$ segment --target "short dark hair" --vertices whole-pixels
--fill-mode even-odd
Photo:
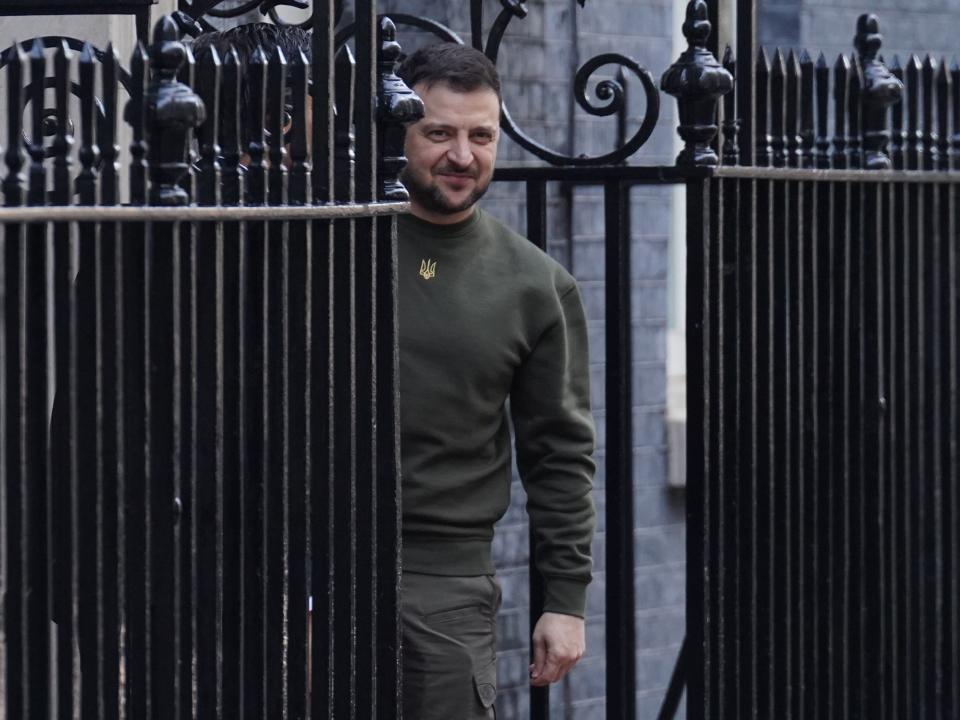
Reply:
[[[269,23],[250,23],[241,25],[222,31],[205,33],[197,37],[191,46],[195,57],[198,61],[208,53],[211,47],[215,48],[222,61],[231,47],[236,49],[241,63],[246,64],[257,47],[261,47],[268,58],[277,47],[281,50],[289,62],[298,51],[303,52],[309,61],[311,57],[311,35],[299,26],[281,26]]]
[[[298,52],[302,52],[309,62],[312,57],[311,34],[298,26],[278,25],[267,23],[250,23],[233,27],[223,31],[204,33],[196,38],[190,47],[198,64],[210,54],[211,49],[215,49],[222,63],[232,47],[236,50],[240,66],[240,108],[241,142],[246,142],[248,133],[248,122],[247,113],[241,110],[251,107],[252,94],[247,72],[249,62],[257,48],[261,48],[268,60],[278,47],[283,53],[289,64]],[[201,81],[198,80],[196,89],[201,90]],[[221,117],[221,128],[225,118]]]
[[[420,83],[425,83],[428,88],[440,82],[459,92],[469,92],[482,88],[490,88],[501,100],[501,87],[499,75],[495,66],[487,56],[472,47],[451,42],[433,44],[422,47],[404,60],[397,69],[397,75],[411,88]]]

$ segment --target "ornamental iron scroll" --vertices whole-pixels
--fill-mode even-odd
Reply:
[[[505,101],[501,105],[501,130],[532,155],[553,165],[584,166],[623,163],[646,143],[655,128],[659,115],[659,96],[653,76],[632,58],[618,53],[603,53],[590,59],[579,68],[574,79],[574,91],[577,104],[590,115],[601,117],[616,115],[625,109],[626,95],[622,72],[615,75],[615,79],[604,79],[597,82],[592,98],[589,93],[590,80],[599,69],[611,65],[631,71],[639,80],[644,91],[646,105],[644,117],[637,131],[611,152],[597,156],[564,154],[539,143],[522,130],[513,119]],[[480,50],[496,65],[503,38],[513,18],[524,18],[529,14],[525,4],[516,0],[500,0],[503,7],[495,19],[486,38],[482,35],[483,19],[483,0],[471,0],[471,46]],[[402,13],[388,13],[393,23],[427,32],[444,41],[466,44],[462,37],[452,29],[433,19]],[[337,46],[345,44],[356,31],[355,24],[348,24],[338,30],[336,40]],[[586,0],[577,0],[582,8]]]
[[[707,6],[704,0],[691,0],[687,7],[683,33],[690,46],[664,74],[661,80],[661,89],[677,98],[680,123],[678,133],[686,145],[677,158],[677,166],[712,166],[718,164],[718,158],[710,144],[718,130],[716,122],[718,99],[733,89],[733,78],[730,72],[722,66],[705,46],[711,31]]]
[[[0,72],[17,59],[20,53],[28,52],[35,56],[49,49],[59,53],[77,53],[87,58],[89,62],[100,63],[105,69],[109,68],[121,88],[129,94],[131,80],[129,72],[123,68],[112,44],[103,49],[73,37],[61,36],[43,36],[18,43],[14,43],[0,54]],[[32,112],[31,105],[40,99],[42,121],[42,136],[49,141],[43,145],[44,158],[58,158],[58,149],[55,145],[58,137],[74,135],[76,124],[68,112],[60,112],[58,108],[46,105],[47,97],[46,90],[56,90],[59,76],[54,72],[45,72],[41,82],[30,73],[26,76],[18,75],[23,83],[22,92],[26,99],[24,112]],[[108,120],[103,100],[94,95],[92,99],[98,125],[103,126]],[[72,81],[67,86],[70,95],[82,102],[86,99],[80,83]],[[30,144],[25,133],[21,133],[22,144],[26,149]],[[35,92],[34,87],[42,87],[43,91]],[[43,66],[48,69],[49,63]]]
[[[178,9],[174,16],[177,23],[185,33],[196,37],[200,33],[213,31],[217,29],[209,19],[227,20],[246,16],[252,12],[256,12],[278,25],[295,25],[307,29],[313,26],[314,9],[304,21],[293,23],[288,22],[281,15],[278,9],[283,7],[299,10],[309,10],[312,4],[305,0],[179,0]],[[344,11],[344,0],[337,0],[334,4],[334,24],[340,24]]]

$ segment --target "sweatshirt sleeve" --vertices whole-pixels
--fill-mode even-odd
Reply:
[[[595,512],[591,492],[595,466],[591,457],[594,447],[594,428],[590,409],[588,345],[585,317],[580,296],[575,284],[561,291],[556,299],[555,318],[542,334],[515,375],[510,402],[516,438],[518,468],[527,494],[527,508],[533,532],[535,563],[544,580],[546,589],[545,610],[584,617],[587,588],[591,578],[591,542],[595,525]]]

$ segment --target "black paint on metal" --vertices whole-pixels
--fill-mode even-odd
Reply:
[[[132,58],[124,120],[132,127],[132,162],[120,172],[116,142],[122,73],[115,53],[82,45],[79,57],[63,42],[46,55],[44,41],[5,54],[11,112],[6,122],[3,235],[2,440],[3,589],[7,590],[3,631],[5,669],[0,714],[10,718],[83,717],[238,717],[260,712],[279,717],[398,717],[400,712],[399,573],[399,482],[394,215],[406,207],[374,198],[379,151],[374,100],[391,56],[380,57],[371,10],[370,40],[358,62],[368,85],[355,108],[351,66],[338,112],[341,145],[363,131],[366,153],[357,174],[368,187],[362,194],[353,187],[353,147],[319,147],[323,174],[336,156],[340,207],[314,201],[306,123],[308,62],[302,55],[206,56],[196,68],[171,18],[160,20],[150,49],[140,46]],[[246,136],[240,139],[241,89],[251,87]],[[329,230],[334,216],[342,242],[333,253]],[[349,509],[332,522],[330,495]],[[403,166],[402,152],[393,143],[393,173]],[[336,643],[344,644],[353,664],[340,663]],[[128,205],[120,208],[122,181],[129,184]],[[332,115],[318,137],[333,137]],[[293,125],[285,152],[286,111]],[[347,377],[346,393],[335,389],[337,377]],[[336,691],[329,705],[323,689]],[[241,170],[242,153],[253,161]]]
[[[688,418],[704,439],[689,448],[689,551],[688,638],[701,657],[690,665],[688,711],[691,717],[949,717],[956,712],[956,612],[950,594],[957,583],[954,483],[946,481],[956,470],[955,407],[944,400],[956,385],[955,176],[941,132],[954,128],[952,71],[944,61],[911,59],[905,70],[877,65],[879,41],[876,20],[865,15],[858,24],[858,56],[838,58],[831,109],[826,62],[800,59],[800,136],[803,149],[805,103],[816,101],[816,151],[811,160],[820,169],[790,168],[791,95],[786,93],[784,167],[721,167],[688,198],[688,283]],[[758,113],[773,134],[773,161],[780,155],[779,55],[770,73],[770,91]],[[831,149],[826,136],[828,108],[836,119]],[[896,103],[902,76],[907,103]],[[730,232],[737,236],[736,255],[727,244]],[[739,205],[738,221],[730,225],[729,212]],[[790,57],[784,77],[790,89]],[[736,493],[725,491],[735,477]]]

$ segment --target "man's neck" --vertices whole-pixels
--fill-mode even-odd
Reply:
[[[453,225],[464,221],[471,217],[475,211],[476,206],[474,204],[465,210],[452,214],[440,213],[428,210],[412,200],[411,202],[410,211],[412,215],[427,222],[438,225]]]

